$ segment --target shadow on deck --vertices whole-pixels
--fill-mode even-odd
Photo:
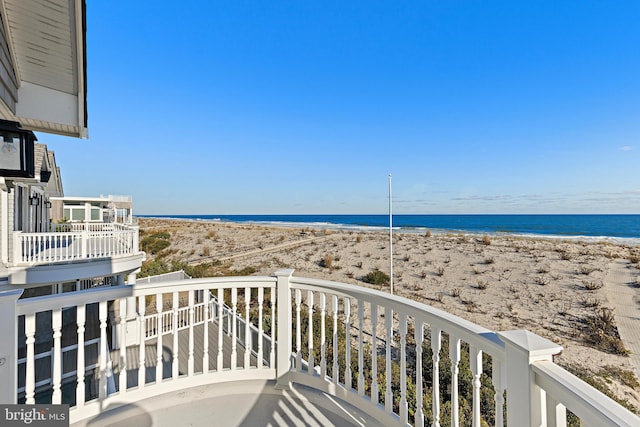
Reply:
[[[315,426],[319,427],[334,426],[383,426],[380,422],[368,414],[340,400],[314,389],[295,384],[288,390],[275,390],[275,381],[264,381],[252,380],[201,386],[138,401],[134,404],[110,410],[106,408],[101,414],[93,418],[83,420],[72,425],[77,427],[92,426],[126,426],[145,427],[203,426],[216,425],[228,427],[243,426],[251,427],[268,426]]]

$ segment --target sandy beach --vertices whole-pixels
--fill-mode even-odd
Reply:
[[[461,234],[428,233],[397,233],[394,237],[394,289],[396,294],[436,307],[496,331],[527,329],[562,345],[564,350],[556,359],[557,363],[571,370],[588,372],[588,376],[605,385],[620,399],[626,400],[636,408],[640,407],[640,388],[637,384],[640,368],[632,357],[611,348],[606,336],[590,333],[588,327],[594,319],[621,312],[618,289],[630,291],[632,302],[626,301],[626,308],[640,310],[640,248],[606,242]],[[383,290],[387,288],[364,283],[360,278],[376,269],[389,272],[389,235],[385,232],[363,232],[292,228],[217,222],[140,218],[141,241],[155,233],[168,233],[168,246],[154,253],[147,251],[147,263],[176,261],[203,265],[210,276],[245,270],[257,275],[270,275],[279,268],[294,268],[295,275],[320,278]],[[633,320],[638,324],[627,326],[640,331],[640,315]],[[628,351],[629,344],[619,340]]]

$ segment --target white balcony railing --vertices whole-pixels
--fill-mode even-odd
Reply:
[[[17,331],[17,340],[0,339],[0,355],[10,355],[0,368],[5,380],[0,382],[0,403],[70,403],[71,422],[92,417],[105,407],[131,404],[141,399],[171,391],[220,382],[255,379],[274,380],[283,388],[295,381],[343,399],[389,425],[458,425],[565,426],[569,410],[588,426],[640,426],[640,418],[553,363],[552,356],[562,348],[527,331],[493,332],[447,313],[410,300],[361,287],[315,279],[293,277],[290,270],[282,270],[273,277],[225,277],[113,287],[18,300],[20,291],[0,292],[0,316],[4,327]]]
[[[28,265],[59,262],[64,262],[109,257],[132,255],[138,252],[139,230],[137,226],[130,226],[117,223],[65,223],[65,224],[52,224],[52,231],[47,233],[39,232],[32,233],[18,232],[13,232],[13,257],[11,261],[13,265]]]

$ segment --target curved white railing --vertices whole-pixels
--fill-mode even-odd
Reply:
[[[69,223],[67,224],[56,224],[56,231],[45,233],[39,232],[35,233],[13,232],[13,257],[11,261],[14,265],[28,265],[59,262],[64,262],[97,258],[132,255],[139,252],[138,246],[139,228],[116,223]]]
[[[361,408],[388,425],[505,425],[566,425],[566,407],[588,425],[640,425],[637,417],[551,362],[551,357],[560,347],[527,331],[514,331],[498,334],[445,312],[413,301],[362,287],[316,279],[293,277],[290,270],[277,272],[275,277],[224,277],[112,287],[18,300],[15,293],[0,294],[0,306],[14,308],[14,326],[20,340],[11,349],[17,355],[7,384],[0,384],[0,397],[11,396],[7,403],[71,403],[71,422],[96,415],[102,408],[129,404],[154,395],[205,384],[252,379],[275,380],[283,388],[293,381],[321,390]],[[0,341],[0,354],[7,350],[7,343]]]

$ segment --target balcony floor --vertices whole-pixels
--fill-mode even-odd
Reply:
[[[256,381],[258,380],[216,384],[196,387],[139,401],[132,405],[111,410],[107,408],[97,417],[87,419],[71,425],[76,427],[93,426],[143,427],[148,426],[161,427],[218,425],[227,427],[242,426],[252,427],[265,426],[383,426],[380,422],[368,414],[340,400],[313,389],[295,383],[289,391],[275,390],[273,381]]]

